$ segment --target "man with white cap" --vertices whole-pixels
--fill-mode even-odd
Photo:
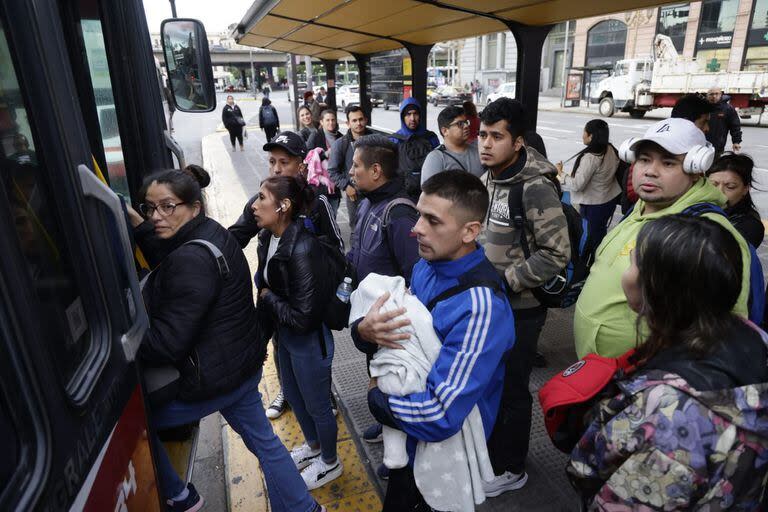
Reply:
[[[703,176],[713,162],[715,150],[706,140],[701,130],[686,119],[670,118],[650,126],[642,138],[625,141],[619,149],[619,158],[635,163],[632,181],[639,198],[633,209],[621,223],[609,232],[597,250],[595,261],[575,308],[574,331],[577,354],[579,358],[593,352],[606,357],[618,357],[636,345],[635,325],[637,315],[629,309],[621,284],[622,274],[630,265],[630,254],[635,246],[637,234],[645,223],[666,215],[678,214],[692,206],[703,203],[725,207],[725,197]],[[724,215],[705,213],[706,217],[722,225],[732,233],[740,245],[743,261],[742,290],[734,310],[736,314],[747,316],[751,254],[748,245]]]

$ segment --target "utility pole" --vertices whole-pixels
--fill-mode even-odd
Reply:
[[[253,51],[249,49],[249,56],[251,72],[251,87],[253,91],[254,97],[255,98],[257,94],[257,86],[255,78],[254,66],[253,57]]]
[[[312,56],[305,56],[305,65],[306,73],[307,91],[313,91],[313,79]]]

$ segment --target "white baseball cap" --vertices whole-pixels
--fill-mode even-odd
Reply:
[[[703,132],[692,122],[686,119],[678,118],[670,118],[658,122],[650,126],[646,131],[643,137],[633,141],[629,149],[634,151],[641,142],[648,141],[654,142],[672,154],[677,155],[685,154],[697,146],[707,146],[707,141]]]

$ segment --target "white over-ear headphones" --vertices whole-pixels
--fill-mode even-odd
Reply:
[[[697,145],[692,147],[687,153],[683,163],[683,171],[689,174],[703,174],[712,166],[715,156],[715,149],[708,141],[706,145]],[[631,148],[634,143],[643,139],[634,137],[626,140],[621,144],[618,150],[618,155],[621,160],[631,164],[635,162],[636,158],[635,152]]]

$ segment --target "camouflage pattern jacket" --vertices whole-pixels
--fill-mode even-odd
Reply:
[[[526,162],[522,170],[509,179],[494,179],[490,171],[485,177],[490,199],[490,207],[484,237],[484,247],[488,258],[507,281],[513,293],[510,299],[514,310],[536,307],[540,304],[530,290],[544,284],[566,266],[570,257],[570,244],[567,223],[555,185],[548,176],[554,177],[557,172],[555,167],[533,148],[525,146]],[[520,230],[514,226],[510,215],[509,196],[511,186],[523,182],[523,205],[526,217],[525,233],[530,249],[530,258],[526,260],[520,242]]]
[[[620,394],[600,403],[594,419],[571,454],[566,470],[574,486],[583,496],[589,510],[629,511],[629,510],[761,511],[761,498],[768,468],[768,383],[765,348],[760,354],[742,337],[726,341],[722,352],[704,360],[687,360],[671,365],[678,373],[654,367],[618,384]],[[700,392],[691,385],[693,381],[700,389],[711,388]],[[730,382],[723,387],[723,378]]]

